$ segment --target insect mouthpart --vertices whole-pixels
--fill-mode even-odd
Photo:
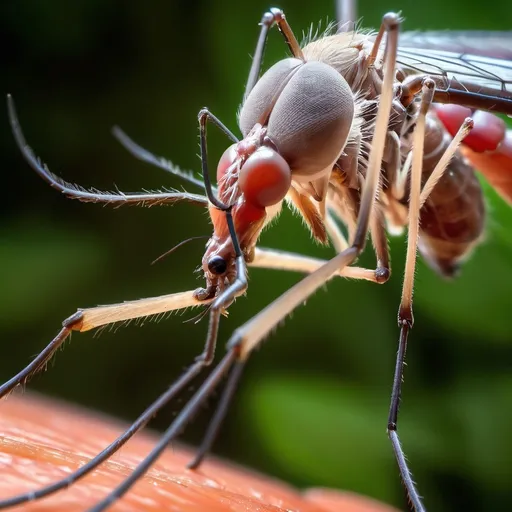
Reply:
[[[267,137],[265,129],[258,123],[243,140],[227,148],[220,159],[217,168],[218,195],[221,201],[229,207],[240,249],[247,264],[254,258],[254,250],[261,231],[266,223],[279,211],[280,204],[290,189],[292,177],[290,166],[279,153],[275,144]],[[210,203],[209,211],[213,226],[213,233],[202,261],[202,265],[207,284],[205,288],[196,291],[196,297],[201,300],[210,299],[217,296],[236,279],[235,251],[227,223],[226,212]]]
[[[221,201],[230,206],[236,232],[242,253],[247,257],[252,253],[260,232],[264,225],[274,213],[266,210],[280,204],[290,189],[292,178],[292,173],[289,165],[279,153],[276,146],[265,135],[265,129],[257,124],[249,135],[241,141],[228,147],[220,159],[217,168],[218,195]],[[225,212],[210,204],[209,209],[214,229],[203,263],[204,270],[218,275],[217,256],[222,257],[225,261],[232,260],[234,256],[231,239],[227,225]]]

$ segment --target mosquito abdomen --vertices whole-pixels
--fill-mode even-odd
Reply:
[[[428,264],[435,270],[446,277],[455,277],[460,265],[482,238],[485,224],[485,210],[483,193],[480,184],[472,167],[467,164],[461,154],[457,153],[436,185],[420,213],[420,232],[419,249]],[[423,183],[427,180],[449,143],[449,139],[436,121],[432,119],[427,132],[423,173]],[[429,153],[428,149],[435,148]]]

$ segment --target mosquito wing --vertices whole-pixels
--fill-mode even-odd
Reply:
[[[396,63],[403,75],[427,75],[435,79],[438,90],[450,93],[457,91],[467,95],[468,105],[472,105],[476,99],[480,108],[512,114],[512,32],[486,32],[482,31],[464,32],[450,32],[421,32],[404,33],[401,39]]]
[[[404,48],[411,48],[435,50],[441,50],[461,54],[470,54],[475,56],[486,57],[508,61],[512,61],[512,31],[445,31],[427,31],[423,32],[411,31],[401,34],[400,39],[400,46]]]

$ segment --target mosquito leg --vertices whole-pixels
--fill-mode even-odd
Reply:
[[[0,501],[0,509],[4,509],[25,503],[30,501],[34,501],[45,497],[67,488],[90,473],[102,463],[108,459],[123,446],[139,431],[170,401],[183,389],[189,384],[192,379],[200,373],[204,366],[201,362],[195,362],[192,366],[187,369],[185,373],[139,416],[132,425],[108,446],[92,459],[77,470],[64,478],[48,485],[37,490],[11,497]]]
[[[243,100],[244,102],[259,79],[266,42],[268,37],[268,33],[274,22],[274,15],[270,12],[265,12],[262,17],[260,24],[261,28],[251,66],[245,89]]]
[[[333,246],[335,250],[339,253],[348,248],[348,243],[344,235],[341,231],[333,216],[329,213],[326,214],[324,222],[326,230]]]
[[[305,273],[309,274],[317,270],[328,261],[275,249],[270,249],[257,247],[255,251],[255,258],[249,265],[250,267],[270,269]],[[378,270],[364,268],[358,267],[348,266],[338,270],[331,277],[338,276],[353,279],[358,279],[370,281],[376,283],[380,283]]]
[[[372,217],[372,238],[377,257],[378,265],[376,270],[350,266],[343,268],[335,273],[332,277],[336,275],[356,279],[362,279],[381,284],[389,280],[389,253],[382,222],[381,214]],[[211,449],[226,414],[242,373],[245,361],[238,361],[231,372],[217,408],[206,433],[195,457],[189,464],[187,468],[196,469],[201,464],[207,454]],[[314,272],[328,261],[277,250],[257,247],[255,251],[254,260],[248,265],[252,267],[268,268],[309,273]],[[342,241],[346,244],[343,235],[339,232],[340,239],[336,238],[338,242]],[[328,216],[334,227],[338,229],[331,216]],[[344,247],[338,252],[342,252],[348,247]]]
[[[8,506],[45,496],[62,488],[87,474],[116,451],[136,432],[142,428],[158,410],[182,389],[204,368],[210,365],[214,357],[221,312],[239,295],[245,291],[247,283],[245,262],[236,235],[230,209],[226,213],[228,227],[231,234],[236,258],[236,275],[234,281],[214,299],[200,301],[197,297],[205,290],[199,290],[122,303],[110,306],[102,306],[78,311],[63,323],[63,328],[57,336],[30,365],[0,388],[0,397],[25,380],[44,365],[56,350],[73,330],[84,331],[106,324],[161,313],[194,305],[210,303],[210,321],[203,351],[195,360],[193,364],[174,385],[143,413],[129,429],[85,466],[65,479],[32,493],[16,496],[3,502]],[[225,358],[228,362],[227,371],[235,354],[234,350]],[[219,379],[223,374],[217,370],[220,366],[212,373],[217,373]],[[139,476],[146,472],[144,468]],[[0,508],[4,505],[0,501]]]
[[[197,469],[211,449],[218,434],[243,371],[245,361],[238,361],[232,370],[214,415],[209,425],[206,433],[195,457],[187,466],[191,469]],[[255,258],[250,266],[255,267],[297,271],[310,273],[321,267],[327,261],[276,250],[260,248],[255,249]],[[346,267],[334,274],[339,276],[357,279],[363,279],[380,284],[386,282],[389,277],[389,270],[383,266],[383,262],[389,261],[387,242],[384,237],[383,255],[379,259],[379,267],[375,270],[356,267]],[[380,247],[380,242],[374,242],[375,247]]]
[[[390,259],[388,243],[385,231],[384,217],[381,209],[375,208],[374,213],[371,218],[370,223],[370,230],[372,242],[377,259],[377,265],[374,272],[376,280],[379,284],[385,283],[389,280],[391,271],[390,264]]]
[[[401,161],[401,144],[399,136],[396,132],[389,132],[388,135],[386,145],[386,161],[388,162],[387,173],[389,183],[392,196],[398,199],[402,199],[404,195],[404,190],[402,189],[406,186],[401,184],[406,180],[402,178],[402,174],[403,169]]]
[[[187,404],[165,433],[152,451],[122,483],[117,487],[103,500],[97,505],[91,509],[91,512],[99,512],[107,508],[125,494],[147,471],[165,449],[170,441],[177,436],[216,387],[224,375],[229,372],[238,355],[238,348],[230,350]],[[210,319],[205,347],[203,353],[196,359],[196,363],[203,367],[209,365],[213,360],[216,343],[221,312],[236,296],[244,292],[247,286],[245,262],[236,236],[230,209],[226,212],[228,224],[236,254],[236,277],[233,283],[216,298],[212,302],[210,309]]]
[[[32,376],[43,369],[51,358],[71,333],[73,324],[75,321],[79,321],[80,314],[78,313],[68,318],[63,324],[63,327],[54,339],[22,370],[16,375],[4,383],[0,387],[0,398],[2,398],[13,390],[17,386],[25,383]]]
[[[269,30],[276,23],[286,42],[293,56],[305,60],[299,44],[295,37],[291,28],[285,18],[284,12],[279,9],[273,8],[268,12],[264,13],[260,22],[261,29],[255,51],[244,94],[244,101],[254,87],[258,80],[260,74],[262,61]]]
[[[371,234],[377,257],[377,269],[373,270],[364,268],[348,266],[339,270],[332,277],[338,275],[342,277],[367,280],[379,284],[385,283],[389,278],[390,273],[389,266],[389,253],[381,213],[373,216],[371,221],[372,227]],[[189,464],[187,468],[194,469],[198,468],[211,448],[218,434],[243,371],[245,361],[238,361],[231,372],[217,408],[206,433],[195,457]],[[309,273],[314,272],[328,261],[287,252],[256,247],[254,260],[248,265],[252,267],[268,268]],[[336,238],[338,242],[342,241],[346,244],[343,235],[339,232],[340,239]],[[328,216],[334,227],[338,229],[331,216]],[[339,252],[344,250],[348,247],[343,247]]]
[[[401,477],[405,487],[409,501],[416,512],[424,512],[424,508],[412,479],[398,435],[397,428],[398,412],[400,400],[407,344],[408,334],[413,325],[412,301],[419,227],[420,197],[426,115],[431,104],[436,84],[431,80],[425,80],[422,90],[422,100],[413,138],[413,149],[409,206],[409,222],[407,251],[401,302],[398,315],[400,334],[388,421],[388,432],[398,464]]]
[[[406,193],[407,178],[409,174],[412,161],[412,152],[409,152],[405,160],[404,164],[397,174],[396,178],[393,183],[392,187],[392,191],[393,195],[397,200],[401,200],[405,197]]]
[[[387,31],[386,23],[383,21],[376,36],[375,37],[372,49],[366,61],[366,67],[368,68],[372,67],[377,58],[384,36]],[[377,80],[378,79],[378,75],[374,72],[373,77]],[[386,56],[390,53],[386,50],[385,52]],[[378,82],[376,80],[376,85],[378,86]],[[401,19],[396,15],[399,20]],[[384,18],[387,16],[385,14]]]
[[[150,453],[123,482],[104,498],[100,503],[89,509],[89,512],[100,512],[107,509],[120,498],[144,475],[163,452],[171,441],[178,436],[191,419],[198,411],[236,361],[237,355],[236,349],[230,349],[221,361],[214,369],[209,376],[194,395],[187,403],[171,425],[162,435],[157,444]]]
[[[18,385],[24,382],[44,367],[49,360],[70,334],[74,331],[84,332],[105,325],[149,316],[190,307],[209,304],[213,300],[198,300],[194,291],[165,295],[157,297],[141,299],[112,305],[81,309],[64,321],[62,330],[56,336],[31,363],[15,376],[0,387],[0,399]]]
[[[366,234],[368,228],[369,218],[373,208],[376,193],[378,189],[380,173],[380,168],[386,140],[387,129],[389,124],[390,113],[393,97],[393,88],[395,77],[396,60],[400,19],[398,15],[393,13],[389,13],[384,16],[382,24],[388,34],[385,51],[384,76],[378,112],[376,118],[370,153],[368,159],[368,169],[365,181],[365,185],[362,195],[357,227],[354,236],[354,240],[361,240]]]
[[[214,415],[208,426],[207,431],[199,448],[194,459],[186,466],[190,469],[197,469],[203,461],[205,456],[211,451],[212,446],[216,439],[236,390],[245,366],[245,361],[236,361],[229,375],[228,380],[222,393],[221,398]]]
[[[269,10],[273,16],[279,30],[283,36],[287,45],[288,45],[290,51],[294,57],[303,60],[305,60],[302,50],[290,26],[286,20],[284,12],[281,9],[273,8]]]
[[[435,186],[447,168],[449,163],[462,141],[472,129],[474,124],[471,118],[466,118],[456,134],[446,149],[421,191],[419,202],[420,211],[422,207]]]
[[[379,284],[385,283],[389,278],[390,274],[389,265],[389,252],[381,215],[377,214],[372,217],[372,238],[377,257],[377,269],[373,270],[364,268],[348,266],[337,271],[332,277],[337,275],[342,277],[367,280]],[[328,261],[278,250],[256,247],[254,260],[248,265],[252,267],[267,268],[308,273],[312,273]],[[196,469],[200,465],[212,447],[227,411],[241,376],[245,362],[239,361],[232,370],[214,415],[209,425],[206,433],[195,457],[189,464],[187,468]],[[328,217],[333,221],[332,217]]]
[[[377,268],[372,270],[349,266],[337,273],[339,276],[360,279],[367,279],[380,284],[387,282],[390,276],[390,259],[388,243],[385,230],[385,223],[382,209],[376,208],[370,220],[370,232],[374,249],[377,259]],[[326,229],[333,244],[338,253],[346,249],[348,245],[343,235],[339,229],[333,217],[328,213],[325,222]],[[261,258],[257,248],[256,256]],[[305,256],[297,255],[301,260]],[[290,266],[290,271],[294,268]]]
[[[39,353],[35,359],[16,375],[0,386],[0,398],[9,393],[14,387],[25,382],[44,367],[53,355],[69,336],[72,331],[84,332],[104,325],[158,314],[193,306],[206,305],[212,300],[199,301],[196,297],[194,291],[185,292],[132,301],[106,306],[101,306],[79,310],[64,321],[62,329],[52,341]]]
[[[215,300],[211,299],[201,300],[197,298],[198,290],[171,294],[125,302],[108,306],[99,306],[92,308],[80,309],[62,323],[63,327],[57,335],[38,355],[35,359],[16,375],[0,386],[0,398],[5,396],[17,386],[25,382],[36,373],[41,370],[73,331],[85,332],[101,326],[169,312],[190,307],[211,304],[210,314],[214,318],[219,315],[223,306],[237,296],[243,293],[246,285],[245,270],[245,263],[237,257],[237,275],[242,276],[235,281],[233,288],[229,288]],[[216,336],[216,330],[210,327],[209,334],[210,341]],[[209,346],[214,341],[211,341],[205,345]],[[205,349],[203,356],[209,351]],[[218,324],[218,320],[212,324]]]

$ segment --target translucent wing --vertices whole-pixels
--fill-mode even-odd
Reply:
[[[460,91],[467,96],[467,104],[512,114],[512,32],[485,32],[481,31],[457,32],[439,32],[405,32],[401,38],[397,61],[400,70],[405,76],[416,75],[429,75],[435,80],[438,90],[450,92]],[[458,99],[456,103],[464,103]]]
[[[423,32],[413,31],[405,32],[400,35],[400,46],[406,48],[412,48],[436,50],[441,50],[461,54],[471,54],[471,55],[512,61],[512,31],[445,31],[427,31]]]

